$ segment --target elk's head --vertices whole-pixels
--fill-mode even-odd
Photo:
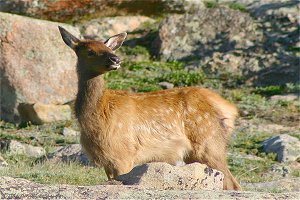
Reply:
[[[61,34],[63,40],[68,46],[74,50],[78,58],[78,69],[79,73],[84,73],[92,76],[96,76],[112,70],[115,70],[119,68],[121,63],[120,58],[114,54],[114,51],[118,49],[123,43],[128,33],[121,33],[111,37],[104,42],[91,40],[80,40],[67,31],[63,28],[59,26],[59,30]]]

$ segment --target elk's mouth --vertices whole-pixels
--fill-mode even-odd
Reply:
[[[109,70],[118,70],[116,69],[120,68],[121,61],[120,60],[117,56],[111,56],[110,58],[109,56],[110,65],[109,66]]]
[[[120,64],[113,64],[109,66],[109,70],[118,70],[116,69],[120,68]]]

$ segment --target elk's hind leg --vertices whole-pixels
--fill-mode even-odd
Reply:
[[[224,174],[224,180],[223,189],[226,190],[242,190],[241,186],[239,184],[233,176],[228,168],[226,158],[226,147],[223,145],[215,143],[215,144],[208,143],[205,145],[193,144],[193,148],[194,148],[190,155],[185,159],[185,161],[188,165],[188,163],[199,162],[205,164],[214,169],[216,169],[220,171]]]
[[[216,155],[212,152],[208,152],[204,157],[204,162],[210,167],[218,170],[224,173],[224,180],[223,189],[226,190],[242,190],[241,186],[239,184],[233,176],[230,171],[227,164],[225,152],[222,156]]]
[[[124,174],[129,173],[133,168],[133,162],[128,162],[130,161],[122,160],[124,161],[117,162],[113,164],[113,168],[111,170],[112,175],[113,179],[117,179],[115,178],[117,177]]]
[[[105,172],[107,176],[108,180],[113,180],[114,176],[113,169],[110,167],[106,166],[104,167],[105,171]]]

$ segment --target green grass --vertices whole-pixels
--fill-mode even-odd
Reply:
[[[184,65],[179,62],[130,62],[124,64],[120,70],[108,73],[105,78],[106,78],[109,88],[114,89],[121,89],[126,90],[130,89],[134,91],[145,92],[159,90],[162,88],[157,83],[165,81],[172,83],[178,87],[196,85],[202,82],[204,78],[204,75],[202,71],[192,71],[190,72],[184,69]]]
[[[214,0],[207,0],[202,2],[204,3],[204,4],[206,8],[216,8],[218,6],[218,2]]]
[[[258,88],[241,87],[241,88],[229,90],[223,87],[221,91],[223,96],[235,103],[238,107],[240,111],[244,113],[247,112],[247,116],[243,116],[250,119],[257,118],[261,118],[273,123],[284,124],[293,126],[300,123],[299,122],[300,105],[299,101],[272,100],[269,99],[270,94],[278,93],[277,87],[272,87],[262,88],[256,89]],[[295,91],[297,86],[289,87],[288,85],[289,89],[284,89],[285,92],[290,92]],[[282,92],[282,90],[279,91]]]
[[[226,3],[228,7],[234,10],[238,10],[242,12],[247,12],[248,11],[245,5],[240,3],[232,2],[228,2],[230,3]]]
[[[0,176],[9,176],[23,178],[41,183],[52,184],[63,184],[86,185],[91,185],[100,184],[106,180],[106,176],[102,168],[98,168],[83,166],[76,162],[64,163],[39,162],[42,158],[34,158],[22,155],[13,154],[7,151],[2,150],[1,154],[9,165],[9,166],[0,170]],[[75,143],[79,143],[79,138],[74,136],[64,136],[61,134],[63,127],[67,126],[76,129],[75,123],[70,121],[53,123],[38,126],[29,124],[25,126],[18,126],[0,121],[0,139],[15,140],[36,146],[42,146],[48,152],[52,152],[57,147]]]
[[[145,47],[141,46],[137,45],[139,46],[132,47],[126,46],[122,46],[124,47],[120,48],[120,51],[126,55],[144,55],[146,57],[150,57],[149,51]]]
[[[267,96],[278,95],[286,93],[300,93],[300,84],[287,84],[283,86],[274,85],[263,87],[259,87],[255,88],[253,92],[257,94],[259,94]]]
[[[240,3],[232,2],[223,2],[216,0],[207,0],[203,1],[203,2],[206,8],[216,8],[222,5],[224,5],[234,10],[237,10],[242,12],[246,12],[248,11],[245,5]]]
[[[267,139],[271,137],[272,135],[271,133],[257,132],[253,134],[246,133],[242,132],[239,132],[231,143],[229,148],[235,152],[236,152],[244,154],[249,154],[262,157],[263,158],[267,158],[273,160],[275,160],[275,156],[273,154],[267,155],[266,154],[262,152],[262,142]]]
[[[37,159],[28,157],[24,155],[17,155],[3,154],[3,156],[10,166],[0,170],[0,176],[9,176],[14,177],[23,178],[40,183],[47,184],[60,184],[83,185],[93,185],[100,184],[107,180],[104,170],[101,168],[83,166],[79,164],[74,162],[66,163],[60,163],[42,162],[44,163],[37,162]]]
[[[270,169],[272,165],[276,163],[275,159],[277,155],[273,153],[267,154],[262,151],[262,142],[273,135],[269,133],[257,133],[252,134],[241,132],[236,135],[236,137],[231,142],[229,146],[230,152],[232,152],[231,156],[229,156],[228,161],[230,168],[232,172],[237,178],[239,180],[243,182],[262,182],[272,180],[272,176],[261,176],[265,173]],[[249,155],[256,156],[263,159],[250,159],[246,157],[240,156],[240,157],[236,155]]]
[[[296,177],[300,177],[300,170],[293,170],[292,172],[292,176]]]
[[[296,46],[292,46],[288,48],[288,51],[299,53],[300,51],[300,47]]]
[[[54,147],[59,146],[64,146],[70,144],[79,143],[79,138],[74,136],[63,136],[62,133],[63,127],[71,127],[76,130],[77,128],[74,122],[69,121],[63,122],[59,122],[42,125],[34,125],[18,126],[10,123],[6,123],[0,120],[0,139],[9,140],[17,140],[23,143],[29,144],[35,146],[42,146],[45,148],[46,152],[51,151]]]
[[[273,180],[273,179],[272,175],[268,176],[263,176],[261,175],[266,174],[267,171],[269,171],[271,167],[275,162],[271,160],[267,159],[261,160],[253,160],[245,158],[237,158],[236,155],[232,155],[234,156],[229,156],[228,159],[229,168],[233,175],[241,182],[252,182],[250,183],[261,182],[269,181]]]

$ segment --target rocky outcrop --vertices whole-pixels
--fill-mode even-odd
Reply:
[[[202,189],[215,190],[223,190],[223,183],[224,177],[223,173],[216,170],[210,168],[205,165],[199,163],[195,163],[182,166],[173,166],[166,163],[150,163],[135,167],[132,171],[124,175],[117,177],[117,180],[121,182],[126,185],[138,185],[144,188],[151,189],[178,190],[182,190],[186,189],[191,190],[198,190]]]
[[[0,150],[4,151],[8,151],[13,154],[23,154],[32,157],[40,157],[45,155],[45,149],[42,147],[34,146],[27,144],[22,143],[15,140],[0,140]]]
[[[260,86],[275,85],[284,85],[288,83],[299,83],[299,60],[297,52],[299,52],[299,18],[296,11],[299,10],[299,5],[293,1],[289,2],[277,0],[271,1],[257,1],[237,0],[231,2],[244,3],[248,6],[250,13],[246,13],[228,8],[225,3],[218,5],[213,8],[200,9],[196,12],[182,15],[172,15],[168,17],[163,21],[159,30],[159,35],[153,44],[153,51],[164,60],[182,60],[188,63],[186,68],[202,68],[206,73],[213,77],[224,79],[234,79],[238,82],[246,83],[250,85]],[[257,11],[261,9],[261,15]]]
[[[243,4],[252,15],[259,18],[262,17],[274,17],[274,15],[280,16],[284,16],[288,17],[291,21],[300,23],[300,19],[299,12],[300,5],[298,1],[296,0],[288,0],[290,1],[284,0],[262,0],[258,1],[248,0],[229,0],[229,1],[237,3]]]
[[[246,192],[220,191],[198,190],[151,190],[142,188],[138,186],[108,185],[86,186],[62,185],[45,185],[32,182],[24,179],[7,177],[0,177],[0,198],[5,199],[16,199],[23,198],[38,199],[42,198],[47,199],[54,199],[52,198],[61,199],[204,199],[233,199],[246,200],[253,199],[257,200],[262,199],[275,199],[279,200],[292,199],[300,199],[300,193],[268,193]]]
[[[53,122],[58,121],[62,121],[71,120],[72,110],[71,112],[71,107],[68,105],[58,105],[44,104],[40,103],[30,104],[20,103],[18,107],[18,110],[22,121],[28,122],[29,121],[33,124],[41,124]]]
[[[261,70],[256,57],[249,55],[257,50],[252,48],[256,46],[262,41],[262,34],[257,31],[257,25],[254,20],[249,14],[230,9],[224,6],[215,8],[205,9],[201,9],[194,13],[182,15],[172,15],[168,17],[163,21],[159,30],[159,35],[153,43],[153,49],[158,51],[155,54],[164,60],[181,60],[188,63],[187,68],[190,69],[193,65],[192,69],[202,68],[207,74],[221,76],[224,74],[233,74],[237,77]]]
[[[203,6],[203,2],[199,0],[150,0],[146,1],[134,0],[116,0],[112,1],[102,0],[58,0],[54,1],[50,0],[13,0],[9,1],[0,1],[0,11],[20,14],[43,19],[63,22],[85,18],[109,16],[124,15],[134,15],[139,14],[152,16],[155,15],[161,15],[167,12],[175,13],[180,12],[191,11]]]
[[[266,140],[262,143],[263,147],[263,151],[267,153],[276,153],[277,155],[276,159],[281,162],[285,162],[294,161],[298,160],[300,157],[300,142],[298,138],[290,136],[291,135],[286,134],[282,134],[282,135],[272,137]]]
[[[300,82],[299,73],[300,75],[300,67],[299,69],[300,62],[298,58],[296,57],[289,57],[284,60],[280,61],[280,62],[284,63],[282,65],[278,65],[273,67],[264,69],[255,73],[255,75],[248,80],[248,83],[253,83],[257,86],[279,85],[285,85],[286,83],[290,83],[299,84]]]
[[[212,9],[202,9],[192,14],[178,15],[172,15],[168,17],[163,21],[159,30],[159,37],[156,42],[158,47],[159,52],[157,52],[162,59],[167,60],[186,60],[198,58],[203,58],[212,55],[213,52],[223,52],[231,50],[235,48],[242,48],[246,46],[252,46],[257,38],[255,34],[256,25],[250,15],[245,13],[240,12],[224,7]]]
[[[85,165],[89,165],[90,162],[89,161],[87,156],[82,150],[82,148],[80,144],[71,144],[73,145],[68,145],[64,147],[62,147],[58,149],[54,152],[47,155],[47,160],[53,162],[78,162]]]
[[[0,74],[1,84],[0,101],[1,103],[0,118],[12,122],[20,122],[20,117],[17,108],[20,103],[35,104],[33,103],[54,104],[63,104],[70,101],[75,98],[77,87],[77,79],[75,66],[76,64],[76,57],[72,50],[67,47],[62,40],[57,27],[59,24],[65,27],[76,36],[80,36],[78,29],[68,25],[50,22],[4,13],[0,13]]]
[[[110,37],[114,35],[118,34],[122,32],[131,32],[141,27],[145,23],[153,23],[154,20],[148,17],[142,16],[119,16],[115,17],[107,17],[94,19],[84,23],[77,25],[80,27],[82,34],[84,37],[96,39],[101,40],[105,40]]]

